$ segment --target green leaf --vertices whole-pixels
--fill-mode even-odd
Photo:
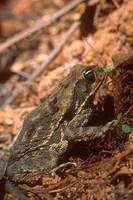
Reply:
[[[122,127],[122,131],[125,133],[130,134],[132,129],[132,127],[127,124],[123,124]]]
[[[119,113],[117,116],[117,120],[119,121],[125,117],[123,113]]]
[[[120,113],[117,115],[117,119],[120,120],[122,119],[123,115],[124,114]]]
[[[103,68],[104,72],[107,73],[111,73],[114,69],[114,67],[110,65],[105,65]]]

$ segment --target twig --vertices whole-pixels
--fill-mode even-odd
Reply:
[[[22,85],[17,93],[12,96],[8,97],[2,106],[3,107],[12,102],[17,96],[23,92],[31,85],[32,81],[36,79],[36,77],[38,77],[44,70],[55,58],[57,56],[64,46],[68,41],[70,38],[70,37],[75,31],[80,24],[80,22],[76,21],[78,22],[74,22],[72,26],[70,28],[66,34],[63,38],[63,39],[59,44],[59,45],[55,47],[51,53],[50,53],[45,62],[41,65],[39,69],[38,69],[34,72],[33,73],[25,83],[23,84]]]
[[[54,14],[53,13],[53,17],[51,17],[48,21],[44,21],[42,16],[41,19],[37,20],[35,26],[33,27],[31,27],[15,35],[14,37],[7,39],[8,40],[0,44],[0,53],[1,53],[7,49],[8,48],[12,46],[17,44],[19,42],[26,38],[35,33],[43,28],[45,28],[56,22],[58,20],[63,16],[72,10],[79,4],[85,1],[88,1],[86,0],[77,0],[73,1],[58,11]]]
[[[73,186],[75,183],[74,181],[73,183],[71,183],[68,185],[62,188],[57,189],[49,191],[49,194],[57,193],[65,191],[69,188]]]
[[[119,8],[120,7],[118,2],[116,0],[112,0],[112,1],[116,8]]]
[[[96,26],[98,22],[98,18],[100,14],[101,8],[101,6],[100,1],[96,8],[96,10],[94,16],[94,22],[93,22],[95,26]]]
[[[133,109],[133,105],[123,114],[126,115]]]
[[[112,163],[113,167],[111,171],[110,170],[109,175],[114,174],[117,170],[119,167],[120,163],[124,161],[125,159],[128,160],[128,156],[132,156],[133,154],[133,146],[131,145],[127,147],[129,148],[127,150],[123,152],[118,154],[118,155],[113,158]]]

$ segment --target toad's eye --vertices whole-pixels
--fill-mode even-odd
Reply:
[[[95,80],[95,75],[93,71],[94,70],[86,69],[83,73],[85,79],[90,82],[94,82]]]

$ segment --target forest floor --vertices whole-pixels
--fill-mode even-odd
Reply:
[[[54,13],[67,4],[73,2],[68,0],[49,0],[51,1],[33,0],[29,1],[23,0],[8,0],[0,4],[0,89],[0,122],[0,149],[8,147],[21,129],[25,116],[33,110],[38,105],[46,99],[48,95],[52,92],[58,83],[66,77],[74,64],[81,63],[88,65],[92,64],[105,65],[105,63],[112,65],[112,56],[119,51],[123,51],[127,53],[131,53],[133,48],[133,0],[114,1],[90,0],[88,6],[84,3],[79,4],[70,12],[60,17],[59,20],[47,27],[37,31],[25,39],[14,43],[9,41],[17,34],[33,26],[36,21],[46,20],[52,18]],[[28,196],[30,200],[39,198],[34,195],[37,193],[40,199],[50,199],[101,200],[133,200],[133,134],[129,134],[127,140],[121,145],[118,136],[112,141],[119,146],[113,144],[109,139],[106,142],[110,143],[111,148],[105,150],[101,149],[98,155],[91,153],[89,157],[85,159],[81,157],[71,158],[69,159],[77,163],[77,166],[63,172],[59,175],[42,177],[42,183],[33,187],[25,185],[20,186],[24,192],[28,191]],[[56,48],[66,36],[67,32],[75,21],[80,19],[80,24],[69,37],[63,48],[51,62],[31,83],[24,91],[22,88],[24,83],[29,79],[30,75],[46,62],[52,50]],[[1,44],[8,40],[9,47],[4,47],[1,51]],[[8,199],[15,199],[12,194],[8,194]],[[9,104],[7,100],[12,96],[14,97]],[[5,70],[9,65],[11,69]],[[129,120],[132,122],[131,115]]]

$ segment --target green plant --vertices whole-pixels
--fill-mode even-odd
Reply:
[[[122,124],[122,120],[127,118],[123,113],[119,113],[116,117],[116,119],[112,120],[112,128],[114,129],[116,126],[121,129],[123,133],[130,134],[132,130],[132,127],[130,125],[126,124]]]

